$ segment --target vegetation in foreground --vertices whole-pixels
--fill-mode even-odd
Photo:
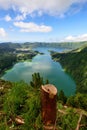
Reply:
[[[45,84],[50,82],[46,81],[45,82],[38,72],[34,74],[32,76],[32,80],[29,85],[22,81],[14,83],[8,82],[9,81],[0,80],[0,122],[0,130],[11,130],[9,129],[16,130],[43,130],[43,124],[41,118],[41,114],[40,95],[40,88],[41,84]],[[86,125],[87,119],[87,95],[85,94],[77,93],[75,96],[67,98],[64,94],[65,93],[61,90],[59,94],[58,93],[57,106],[57,115],[56,124],[55,124],[58,129],[59,130],[75,130],[79,125],[79,130],[86,130],[87,128],[87,123]]]

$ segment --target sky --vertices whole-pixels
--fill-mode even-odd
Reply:
[[[0,0],[0,42],[72,42],[83,41],[87,41],[87,0]]]

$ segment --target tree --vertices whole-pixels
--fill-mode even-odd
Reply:
[[[32,82],[31,80],[30,85],[34,88],[40,88],[41,85],[45,83],[43,83],[43,78],[39,76],[41,75],[39,73],[35,73],[33,74],[32,75]]]
[[[62,89],[59,93],[58,98],[58,100],[62,101],[63,104],[65,104],[67,100],[67,97],[65,95],[63,90]]]
[[[80,108],[83,109],[87,111],[87,94],[84,94],[78,93],[73,96],[70,96],[67,100],[67,105],[74,107]]]

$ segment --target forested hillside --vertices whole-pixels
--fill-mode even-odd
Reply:
[[[39,53],[39,52],[31,50],[27,49],[29,50],[24,50],[21,44],[13,43],[15,44],[9,43],[1,43],[0,46],[0,75],[3,74],[4,71],[7,71],[5,70],[11,67],[17,62],[31,59],[36,55]]]
[[[55,61],[59,61],[68,73],[70,73],[76,82],[76,88],[77,92],[83,93],[87,93],[87,47],[83,48],[80,48],[74,51],[73,51],[66,53],[61,53],[51,52],[52,57]]]

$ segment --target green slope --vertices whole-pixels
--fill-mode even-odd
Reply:
[[[3,80],[0,80],[0,130],[43,130],[43,125],[41,117],[41,105],[40,100],[41,102],[40,95],[40,87],[42,83],[43,85],[43,81],[42,79],[38,73],[35,73],[32,77],[32,82],[31,86],[29,83],[29,85],[23,82],[23,81],[15,83],[11,83]],[[58,130],[75,130],[78,124],[78,121],[81,116],[80,127],[80,129],[78,130],[86,130],[87,128],[87,124],[86,126],[87,120],[87,111],[84,110],[79,108],[74,108],[70,106],[64,106],[64,103],[62,106],[62,97],[65,97],[63,93],[58,95],[59,99],[57,99],[57,115],[55,124]],[[78,97],[76,95],[75,99],[77,105],[78,104],[80,103],[79,100],[77,102]],[[20,124],[19,125],[16,119],[20,119],[22,123]],[[82,94],[80,97],[80,100],[83,99]],[[83,104],[87,106],[87,102],[84,103],[86,104]],[[68,102],[69,104],[70,99],[67,100],[69,100]],[[87,100],[87,95],[86,98]],[[37,79],[39,80],[36,80]]]
[[[55,61],[59,61],[68,73],[70,73],[76,82],[77,88],[76,87],[77,91],[77,92],[86,93],[87,93],[87,47],[82,47],[76,50],[70,51],[72,52],[65,53],[61,53],[51,52],[52,57]]]

